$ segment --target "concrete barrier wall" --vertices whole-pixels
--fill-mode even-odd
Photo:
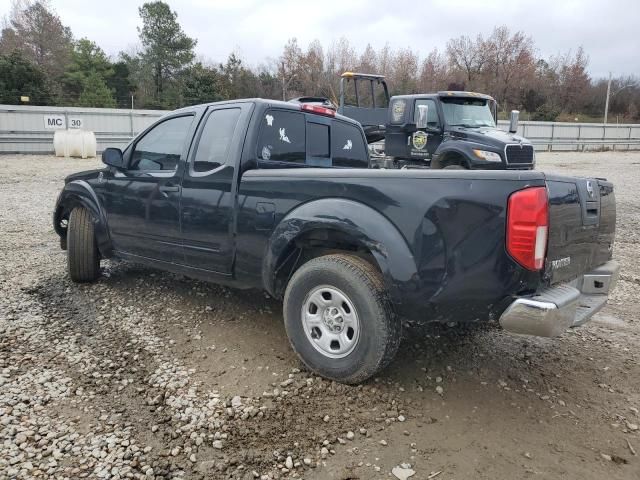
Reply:
[[[0,153],[53,153],[53,136],[56,129],[80,127],[85,130],[93,131],[96,136],[98,153],[108,147],[124,147],[133,137],[167,112],[156,110],[134,110],[90,108],[22,106],[0,105]]]

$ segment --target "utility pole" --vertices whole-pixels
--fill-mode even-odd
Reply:
[[[135,109],[134,108],[134,96],[132,93],[131,98],[131,110]]]
[[[609,102],[611,86],[612,78],[612,74],[613,73],[609,72],[609,77],[607,87],[606,101],[605,105],[604,120],[604,124],[608,123],[607,122],[608,116]]]
[[[607,92],[605,105],[604,120],[604,124],[607,123],[610,98],[616,95],[623,90],[629,87],[637,86],[637,83],[631,83],[618,88],[612,95],[611,92],[612,75],[610,71],[607,87]]]

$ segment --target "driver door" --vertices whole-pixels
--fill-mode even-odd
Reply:
[[[420,105],[426,105],[428,108],[427,119],[426,144],[422,149],[427,151],[427,159],[432,159],[435,152],[443,140],[442,129],[442,124],[436,102],[431,99],[416,99],[414,107],[414,123],[417,122],[418,113]],[[420,139],[412,138],[412,154],[416,147],[421,147],[424,136]]]
[[[172,263],[184,263],[180,226],[180,211],[181,177],[195,122],[196,111],[164,119],[152,127],[133,143],[125,152],[126,169],[112,170],[107,180],[105,200],[105,209],[114,248],[117,252]]]

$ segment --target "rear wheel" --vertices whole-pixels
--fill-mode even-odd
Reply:
[[[90,212],[86,209],[82,207],[77,207],[72,210],[69,219],[67,233],[67,254],[69,275],[74,282],[91,282],[98,278],[100,269],[99,260],[99,254],[95,237],[94,226]]]
[[[401,325],[393,312],[379,271],[367,261],[357,256],[344,254],[333,254],[313,259],[301,266],[293,275],[286,289],[284,301],[284,314],[286,331],[293,348],[307,366],[313,371],[327,378],[345,383],[358,383],[370,377],[388,364],[396,354],[401,338]]]

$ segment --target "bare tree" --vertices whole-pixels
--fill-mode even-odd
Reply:
[[[517,32],[512,35],[508,27],[502,26],[494,29],[491,35],[483,44],[486,51],[485,77],[484,88],[494,95],[505,111],[519,102],[535,77],[536,69],[533,41],[522,32]]]
[[[374,49],[371,44],[367,44],[364,51],[360,56],[357,68],[358,72],[369,73],[378,73],[378,57]]]
[[[417,54],[410,48],[398,50],[392,61],[393,72],[390,77],[391,89],[394,93],[417,93],[418,63],[419,60]]]
[[[327,80],[325,75],[324,54],[323,48],[319,40],[314,40],[308,47],[306,53],[300,58],[300,79],[302,91],[306,94],[315,95],[328,95]]]
[[[465,76],[465,80],[469,88],[477,88],[481,74],[487,62],[487,49],[483,37],[479,34],[475,41],[467,36],[463,36],[450,40],[447,44],[447,55],[452,68],[457,69],[463,72]]]
[[[575,54],[570,51],[563,55],[552,59],[552,64],[558,79],[558,85],[556,90],[559,105],[562,110],[568,112],[576,112],[585,105],[585,95],[589,88],[591,83],[591,79],[587,72],[588,58],[582,47],[579,47]]]
[[[300,76],[301,72],[302,52],[295,37],[290,39],[285,46],[279,62],[279,75],[282,87],[282,99],[287,100],[290,90],[298,94],[302,88],[302,84]]]
[[[433,49],[427,56],[422,63],[420,71],[420,75],[418,81],[418,89],[422,92],[433,92],[446,89],[451,82],[452,73],[450,71],[445,58],[441,55],[437,49]]]
[[[57,15],[50,8],[47,1],[30,2],[26,1],[19,1],[14,3],[7,26],[3,30],[0,40],[0,53],[7,53],[16,50],[33,63],[37,65],[52,79],[60,78],[69,64],[71,56],[73,38],[70,29],[64,26]]]
[[[392,70],[392,66],[394,57],[394,54],[388,42],[381,50],[377,55],[378,65],[378,73],[386,76],[390,74]]]

